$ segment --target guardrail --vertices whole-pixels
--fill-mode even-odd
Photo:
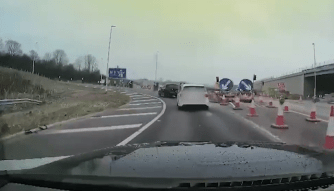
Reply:
[[[21,104],[26,103],[37,104],[37,105],[42,103],[42,101],[36,100],[26,98],[24,99],[8,99],[0,100],[0,113],[4,112],[6,108],[16,104]]]
[[[10,105],[24,103],[34,103],[38,104],[42,103],[42,101],[36,100],[26,98],[24,99],[8,99],[0,100],[0,105]]]

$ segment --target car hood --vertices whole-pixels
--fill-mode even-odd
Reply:
[[[222,143],[200,142],[156,142],[154,143],[135,144],[104,149],[67,158],[28,170],[14,171],[14,173],[33,174],[49,174],[78,175],[116,177],[165,178],[218,178],[222,179],[237,178],[241,178],[287,176],[293,176],[310,174],[319,174],[333,171],[333,153],[322,151],[317,151],[293,145],[287,145],[279,143],[250,143],[230,142]]]

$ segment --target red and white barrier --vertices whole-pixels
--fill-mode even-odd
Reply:
[[[249,114],[247,114],[247,116],[252,117],[257,117],[258,115],[255,110],[255,106],[254,101],[253,99],[249,108]]]
[[[330,117],[329,116],[329,121],[327,129],[325,141],[324,148],[327,149],[334,149],[334,106],[331,106]]]
[[[320,120],[316,118],[316,105],[314,102],[311,110],[310,117],[305,119],[307,120],[305,121],[314,122],[320,122]]]
[[[240,98],[236,96],[234,101],[234,105],[236,105],[232,108],[235,110],[242,110],[242,108],[240,106]]]
[[[227,98],[226,100],[225,95],[223,95],[221,99],[220,105],[224,105],[224,106],[228,105]]]

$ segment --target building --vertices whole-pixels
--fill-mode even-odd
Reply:
[[[296,94],[304,96],[302,97],[312,96],[314,95],[315,81],[316,83],[316,95],[322,95],[327,94],[334,93],[334,64],[329,64],[307,69],[303,70],[299,72],[275,78],[268,78],[259,80],[254,83],[254,90],[261,92],[268,92],[270,88],[279,89],[283,89],[290,92],[290,94]]]

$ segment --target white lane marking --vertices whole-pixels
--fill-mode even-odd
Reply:
[[[155,115],[158,113],[156,112],[151,112],[147,113],[138,113],[130,114],[114,115],[105,116],[97,117],[91,117],[93,118],[97,118],[95,119],[100,118],[106,118],[121,117],[135,116],[150,115]]]
[[[128,93],[125,95],[138,95],[136,94],[140,95],[137,93]]]
[[[128,92],[121,92],[119,93],[125,94]]]
[[[46,134],[53,134],[70,133],[88,132],[101,131],[113,130],[120,129],[137,128],[141,126],[143,124],[133,124],[131,125],[121,125],[117,126],[101,127],[84,128],[78,129],[70,129],[55,131],[51,132],[51,131]]]
[[[135,100],[144,99],[150,98],[152,97],[135,97],[131,99]]]
[[[161,108],[161,106],[152,106],[154,107],[149,107],[135,108],[129,108],[117,109],[120,110],[141,110],[148,109]]]
[[[305,114],[295,111],[294,111],[290,109],[290,112],[296,113],[307,117],[310,117],[310,115]],[[329,121],[323,119],[317,118],[318,119],[321,121],[326,122],[328,123]]]
[[[135,94],[137,95],[130,95],[131,98],[136,97],[136,98],[139,97],[144,97],[144,96],[140,94]]]
[[[153,104],[162,103],[160,102],[149,102],[147,103],[143,103],[131,104],[128,105],[142,105]]]
[[[157,99],[147,99],[143,100],[139,100],[131,101],[131,103],[139,102],[152,101],[157,101]]]
[[[13,160],[4,160],[0,161],[0,171],[7,170],[18,170],[29,169],[37,167],[43,165],[56,161],[66,158],[70,157],[72,156],[56,156],[58,157],[53,157],[37,158],[31,159]]]
[[[263,127],[262,127],[254,122],[250,120],[245,118],[239,114],[235,113],[237,115],[238,115],[247,123],[251,124],[251,128],[252,127],[257,130],[262,132],[268,135],[268,136],[276,141],[278,141],[284,143],[284,141],[282,140],[277,136],[273,134],[268,130]]]
[[[229,102],[233,107],[234,109],[235,105],[231,102]]]
[[[149,127],[156,121],[164,114],[166,109],[166,105],[164,101],[161,99],[153,96],[149,96],[160,100],[163,105],[163,108],[159,115],[155,117],[155,118],[145,125],[138,130],[127,138],[118,144],[117,145],[117,146],[121,146],[126,144],[128,143],[136,137],[145,130]]]

